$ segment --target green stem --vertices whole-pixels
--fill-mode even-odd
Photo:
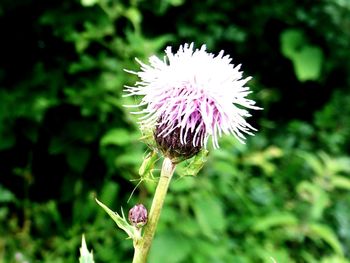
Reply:
[[[144,233],[142,238],[134,241],[134,245],[135,251],[133,261],[133,263],[146,263],[147,257],[157,226],[160,215],[167,192],[168,188],[170,182],[175,169],[175,165],[169,158],[165,158],[163,162],[160,178],[158,184],[153,200],[147,224],[144,228]]]

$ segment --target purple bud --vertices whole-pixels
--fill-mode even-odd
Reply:
[[[157,143],[158,147],[166,157],[170,158],[172,161],[176,163],[190,158],[197,154],[201,150],[202,146],[200,144],[196,145],[193,142],[198,126],[193,126],[195,127],[193,131],[189,130],[186,134],[186,136],[183,136],[180,128],[178,127],[173,129],[173,131],[168,135],[163,137],[164,130],[168,129],[167,124],[163,124],[161,125],[157,125],[154,134],[155,139]],[[198,133],[199,137],[205,133],[201,129]],[[160,124],[162,121],[162,117],[159,120]]]
[[[129,212],[128,217],[131,224],[136,227],[139,228],[144,226],[147,222],[147,209],[142,204],[138,204],[129,210]]]

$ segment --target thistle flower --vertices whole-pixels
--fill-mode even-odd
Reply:
[[[252,100],[245,97],[252,92],[245,85],[252,77],[242,78],[243,73],[239,70],[241,65],[234,66],[231,62],[231,58],[222,51],[216,56],[206,51],[206,45],[194,50],[193,43],[182,45],[174,55],[170,46],[165,51],[166,55],[162,61],[154,55],[149,58],[149,66],[136,59],[141,66],[141,71],[137,72],[127,70],[127,72],[137,75],[141,80],[137,82],[134,87],[129,86],[125,87],[126,96],[144,96],[138,105],[131,105],[131,107],[143,107],[143,110],[134,113],[144,115],[140,118],[140,122],[143,127],[154,127],[154,135],[157,142],[166,154],[178,156],[184,155],[188,158],[197,153],[202,147],[206,147],[208,139],[212,137],[213,148],[219,148],[218,138],[225,134],[233,134],[240,142],[244,144],[245,134],[253,135],[252,131],[257,131],[244,118],[251,116],[247,109],[259,109]]]

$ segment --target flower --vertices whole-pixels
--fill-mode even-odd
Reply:
[[[201,147],[206,147],[208,139],[212,136],[212,143],[215,149],[219,147],[218,138],[225,134],[233,134],[240,142],[244,143],[245,134],[253,135],[252,131],[257,131],[244,118],[251,116],[247,109],[259,110],[254,101],[245,97],[252,92],[245,85],[252,77],[242,78],[243,73],[239,70],[241,65],[234,66],[231,62],[231,58],[222,51],[216,56],[206,51],[206,45],[194,50],[193,44],[180,46],[177,52],[173,53],[171,47],[167,47],[165,51],[166,55],[163,60],[155,56],[149,58],[149,66],[136,59],[141,66],[141,72],[126,70],[127,72],[137,75],[141,81],[136,82],[135,86],[125,86],[126,96],[143,96],[140,103],[130,107],[143,107],[143,110],[133,113],[145,115],[139,118],[142,126],[155,127],[155,139],[171,147],[176,148],[176,144],[194,148],[196,153]]]

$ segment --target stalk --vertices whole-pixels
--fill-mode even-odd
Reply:
[[[174,172],[176,166],[169,158],[165,158],[163,162],[161,173],[160,177],[152,203],[151,208],[149,215],[148,222],[144,228],[144,232],[143,236],[139,239],[134,241],[134,247],[135,251],[134,254],[133,263],[146,263],[147,258],[152,242],[154,236],[156,231],[158,222],[170,182]]]

